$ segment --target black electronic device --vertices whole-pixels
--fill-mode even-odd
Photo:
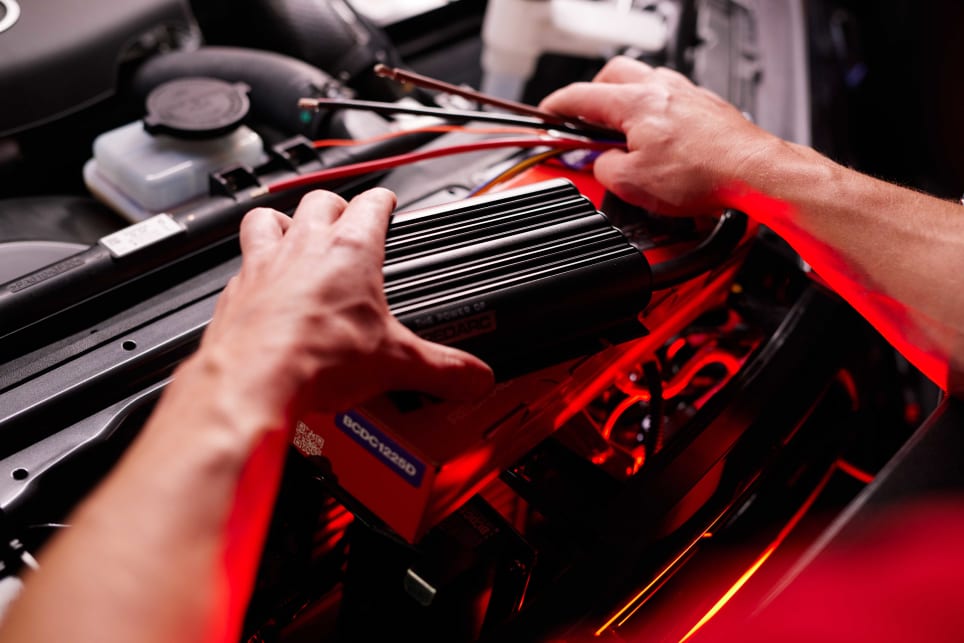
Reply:
[[[588,353],[645,333],[637,317],[651,298],[651,270],[645,257],[568,181],[559,179],[395,216],[386,242],[385,290],[393,314],[420,335],[432,341],[459,346],[482,357],[496,368],[497,376],[505,376]]]

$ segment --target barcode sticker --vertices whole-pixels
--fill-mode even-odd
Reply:
[[[186,228],[167,213],[161,213],[145,220],[131,225],[100,239],[98,243],[108,249],[113,257],[122,258],[182,232]]]

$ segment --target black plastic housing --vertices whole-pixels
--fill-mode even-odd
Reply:
[[[184,0],[86,0],[82,3],[57,0],[29,0],[19,2],[20,11],[16,21],[0,34],[0,83],[5,97],[0,115],[0,136],[53,120],[105,99],[115,92],[120,64],[136,51],[142,37],[148,42],[156,42],[166,30],[189,31],[194,28],[194,18]]]

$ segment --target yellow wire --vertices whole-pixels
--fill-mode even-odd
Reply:
[[[566,150],[551,149],[525,158],[505,170],[472,192],[472,197],[487,192],[497,185],[510,179],[527,169],[552,157],[557,156]]]

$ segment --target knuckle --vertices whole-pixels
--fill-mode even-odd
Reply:
[[[301,200],[301,205],[308,207],[330,207],[343,208],[348,204],[342,197],[330,191],[324,190],[314,190],[305,194]]]
[[[671,79],[681,77],[679,73],[666,66],[661,66],[654,68],[654,75],[664,79]]]
[[[355,252],[366,250],[371,246],[372,242],[371,235],[364,230],[356,226],[347,225],[339,228],[334,234],[332,238],[332,245],[333,247]]]
[[[612,70],[616,70],[634,68],[638,66],[638,62],[625,55],[616,55],[606,62],[604,66]]]

